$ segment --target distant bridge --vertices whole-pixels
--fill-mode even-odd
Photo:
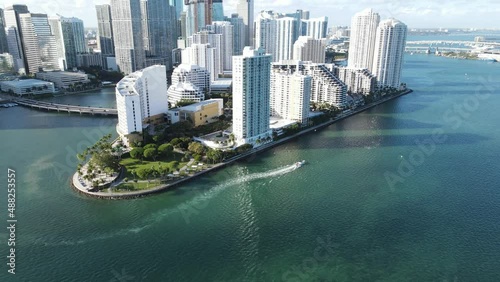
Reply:
[[[117,109],[111,108],[107,108],[84,106],[79,106],[53,103],[36,100],[21,98],[6,96],[3,97],[4,98],[11,101],[23,106],[38,109],[50,111],[64,112],[73,113],[93,115],[116,116],[118,115]]]
[[[469,52],[473,49],[468,48],[454,47],[439,47],[436,49],[435,47],[414,46],[406,46],[405,49],[406,52],[424,53],[424,52],[428,51],[431,53],[435,53],[437,49],[439,52]]]

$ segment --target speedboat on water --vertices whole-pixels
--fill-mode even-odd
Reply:
[[[305,160],[300,161],[295,163],[295,168],[299,168],[303,165],[305,164]]]

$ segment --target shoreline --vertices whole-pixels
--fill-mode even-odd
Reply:
[[[71,187],[81,194],[91,197],[101,199],[110,199],[114,200],[123,199],[131,199],[138,198],[168,191],[175,188],[181,184],[192,180],[210,172],[216,171],[238,161],[246,159],[256,154],[273,148],[301,136],[326,127],[337,122],[360,113],[384,103],[408,94],[412,93],[413,89],[407,89],[407,90],[397,95],[391,96],[358,108],[350,113],[315,126],[307,128],[295,134],[267,144],[262,145],[249,151],[227,160],[222,163],[216,164],[212,167],[203,171],[195,173],[194,175],[183,178],[171,183],[160,186],[147,190],[121,193],[99,192],[92,192],[88,191],[83,187],[76,187],[80,186],[78,180],[78,172],[75,172],[71,178]]]

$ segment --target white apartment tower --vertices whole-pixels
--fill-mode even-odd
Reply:
[[[371,73],[370,73],[368,69],[364,69],[344,67],[341,67],[337,69],[339,79],[345,83],[348,87],[348,91],[352,93],[356,93],[366,95],[370,94],[370,92],[374,91],[377,85],[377,80],[375,76]]]
[[[293,57],[293,46],[295,42],[299,36],[299,22],[296,18],[288,17],[276,19],[277,33],[277,42],[276,57],[273,58],[274,61],[287,60],[291,60]]]
[[[328,29],[328,18],[326,17],[319,17],[321,18],[316,18],[304,20],[302,20],[302,30],[304,35],[309,36],[315,39],[319,39],[326,38]]]
[[[205,68],[202,68],[196,65],[181,64],[176,68],[174,70],[172,76],[172,85],[168,89],[168,102],[175,106],[180,100],[189,100],[199,102],[205,100],[205,94],[210,93],[210,78],[209,74]]]
[[[145,52],[142,32],[140,0],[111,0],[111,11],[116,63],[120,71],[126,74],[128,74],[141,69],[145,66]]]
[[[345,106],[347,97],[347,87],[335,74],[329,67],[324,64],[315,64],[311,62],[306,62],[292,60],[288,61],[282,61],[272,64],[273,71],[286,71],[290,73],[297,73],[310,76],[312,78],[311,85],[311,90],[310,101],[318,103],[327,103],[341,108]]]
[[[155,65],[125,76],[115,87],[118,117],[117,133],[126,141],[129,134],[136,132],[141,133],[147,124],[163,121],[164,115],[168,110],[166,68],[165,66]]]
[[[189,47],[185,48],[182,52],[182,63],[190,65],[197,65],[204,68],[209,72],[211,81],[217,80],[220,70],[219,68],[220,64],[216,64],[216,48],[212,48],[210,44],[193,44]]]
[[[277,26],[276,19],[282,16],[277,14],[272,11],[261,11],[257,16],[255,23],[255,44],[256,48],[261,48],[265,50],[265,52],[272,55],[273,59],[276,58],[277,42]]]
[[[389,19],[381,22],[377,29],[375,45],[374,60],[372,70],[373,74],[377,77],[378,85],[399,88],[405,46],[407,33],[407,26],[398,20],[394,19]]]
[[[351,31],[348,62],[348,66],[352,68],[363,68],[368,69],[373,73],[372,69],[377,27],[380,21],[380,17],[379,14],[370,9],[365,10],[355,14],[351,22]]]
[[[215,56],[215,60],[213,61],[214,67],[213,80],[217,79],[219,75],[223,73],[224,54],[223,35],[211,32],[208,30],[204,30],[194,34],[188,38],[187,43],[188,47],[194,44],[209,44],[214,50]],[[204,67],[208,68],[206,65],[202,65],[197,63],[194,64]]]
[[[298,72],[292,73],[278,69],[273,68],[271,74],[271,91],[270,98],[271,115],[280,117],[284,119],[297,121],[303,125],[308,125],[309,106],[310,102],[312,77],[307,75],[303,75]]]
[[[231,71],[232,69],[233,43],[234,38],[233,34],[234,28],[233,30],[233,26],[230,22],[224,21],[214,21],[211,26],[207,26],[216,34],[221,34],[221,47],[220,45],[222,60],[222,71]]]
[[[313,63],[324,63],[325,59],[326,39],[315,39],[311,37],[307,36],[300,36],[294,44],[293,55],[293,60],[306,61],[310,61]]]
[[[271,137],[270,122],[270,76],[271,56],[267,54],[261,49],[253,49],[249,47],[245,47],[243,51],[243,55],[233,57],[233,133],[238,144],[243,144],[247,143],[254,144],[258,139]]]

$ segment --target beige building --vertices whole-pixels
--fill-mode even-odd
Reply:
[[[223,99],[210,99],[201,102],[178,108],[169,110],[168,113],[171,123],[176,123],[180,121],[191,121],[195,127],[202,125],[207,124],[214,122],[218,120],[219,116],[223,115]]]

